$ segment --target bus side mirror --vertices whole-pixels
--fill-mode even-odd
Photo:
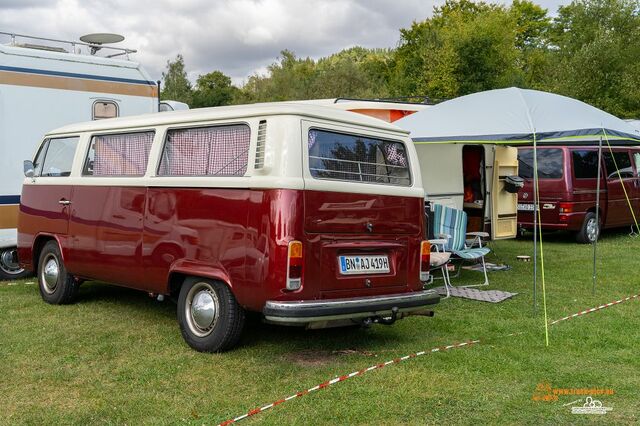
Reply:
[[[30,160],[24,160],[23,166],[24,168],[24,175],[29,178],[30,178],[34,177],[35,173],[34,163]]]

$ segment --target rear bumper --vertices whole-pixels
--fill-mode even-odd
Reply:
[[[429,305],[437,304],[441,298],[434,290],[423,290],[425,291],[378,296],[371,296],[367,297],[302,301],[268,301],[263,309],[263,313],[267,321],[279,323],[304,325],[309,323],[340,320],[359,319],[374,317],[383,317],[391,315],[393,308],[397,308],[399,313],[405,314],[424,310]]]

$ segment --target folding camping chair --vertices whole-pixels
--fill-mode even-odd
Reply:
[[[440,247],[442,251],[452,253],[452,259],[460,260],[460,267],[466,261],[481,261],[485,280],[482,284],[463,286],[466,287],[485,286],[489,284],[486,266],[484,257],[491,251],[488,247],[482,245],[482,237],[487,238],[489,234],[482,232],[466,232],[467,222],[467,215],[464,211],[437,204],[432,204],[433,214],[433,228],[434,236],[438,239],[430,240],[431,244]],[[445,279],[445,288],[448,280],[451,287],[450,279]],[[459,269],[455,277],[460,275]],[[468,235],[471,239],[467,240]]]
[[[442,277],[434,277],[433,273],[430,276],[431,280],[428,284],[433,283],[434,279],[443,279],[446,291],[446,298],[450,297],[450,288],[451,286],[448,267],[452,253],[444,251],[444,244],[446,244],[447,240],[433,239],[429,240],[432,246],[432,251],[430,255],[430,263],[431,271],[435,271],[439,269],[441,273]]]

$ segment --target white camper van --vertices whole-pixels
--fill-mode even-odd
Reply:
[[[129,55],[136,51],[106,46],[109,35],[101,34],[84,37],[86,43],[41,38],[0,32],[0,58],[0,280],[20,277],[24,272],[18,266],[16,251],[16,228],[23,173],[23,160],[31,157],[46,131],[71,123],[154,112],[158,112],[158,88],[140,64],[129,59]]]

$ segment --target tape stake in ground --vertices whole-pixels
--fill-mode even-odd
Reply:
[[[553,321],[548,325],[553,325],[558,323],[564,321],[580,316],[595,312],[618,304],[634,299],[640,298],[640,293],[635,295],[631,296],[621,299],[608,303],[595,307],[585,310],[579,312]]]
[[[359,376],[371,371],[380,369],[390,365],[395,364],[425,355],[437,352],[441,352],[453,349],[465,347],[480,343],[480,340],[476,339],[450,345],[436,347],[429,350],[417,352],[412,354],[397,358],[378,364],[344,375],[335,378],[324,382],[311,388],[298,392],[285,398],[283,398],[265,406],[253,409],[242,415],[221,423],[219,426],[226,426],[238,422],[247,418],[265,411],[283,403],[325,388],[337,383],[342,382],[354,377]]]

